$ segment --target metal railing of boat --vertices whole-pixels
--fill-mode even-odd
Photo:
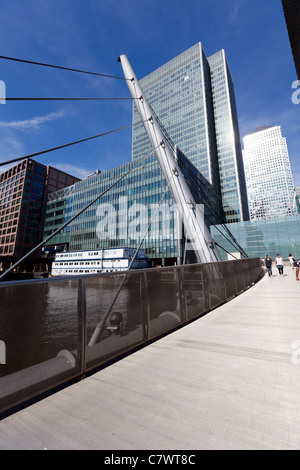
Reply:
[[[5,323],[1,323],[0,340],[6,351],[5,362],[0,360],[0,418],[19,409],[106,366],[145,345],[205,314],[244,291],[259,279],[262,274],[260,258],[249,259],[129,271],[125,272],[10,282],[0,283],[0,320],[5,316],[12,322],[6,332]],[[13,320],[21,300],[22,312],[15,326]],[[31,322],[34,318],[38,321],[39,331],[32,331]]]

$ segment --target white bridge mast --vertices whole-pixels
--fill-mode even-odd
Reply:
[[[221,261],[221,257],[217,249],[214,241],[204,221],[204,215],[199,206],[195,203],[194,199],[168,143],[165,138],[161,129],[151,109],[127,58],[125,55],[121,55],[119,59],[122,65],[124,75],[127,81],[128,87],[153,148],[155,151],[161,168],[177,206],[178,212],[185,226],[186,234],[190,241],[199,263],[203,263]]]

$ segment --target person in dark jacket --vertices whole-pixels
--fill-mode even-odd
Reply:
[[[269,255],[267,255],[265,261],[265,266],[266,266],[269,277],[273,276],[272,275],[272,261]]]
[[[300,279],[299,279],[300,263],[300,259],[295,263],[296,269],[296,280],[299,281]]]

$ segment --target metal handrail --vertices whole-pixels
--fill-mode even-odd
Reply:
[[[67,349],[62,350],[45,362],[28,367],[0,378],[0,417],[9,412],[17,405],[26,404],[29,399],[37,398],[43,393],[48,393],[75,380],[81,379],[95,370],[139,348],[203,315],[242,292],[258,280],[262,272],[259,258],[249,259],[170,267],[143,269],[126,272],[127,283],[122,283],[124,295],[133,296],[136,309],[133,311],[129,300],[121,307],[128,311],[118,312],[120,304],[115,307],[108,318],[104,318],[102,327],[105,333],[96,344],[88,345],[87,337],[90,309],[89,300],[89,289],[93,288],[99,296],[101,288],[112,281],[116,286],[120,286],[120,279],[124,279],[124,272],[96,274],[98,275],[67,276],[63,278],[47,278],[32,280],[5,282],[0,283],[0,297],[7,287],[18,289],[30,285],[38,291],[43,285],[58,286],[62,283],[66,284],[77,285],[77,310],[74,314],[77,318],[77,348],[71,351]],[[117,321],[112,321],[117,312],[121,315],[126,313],[133,326],[125,331]],[[101,318],[96,319],[97,324]]]

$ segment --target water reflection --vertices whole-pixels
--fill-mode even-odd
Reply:
[[[0,337],[5,341],[7,354],[6,365],[0,368],[0,377],[15,371],[51,358],[68,344],[73,347],[76,343],[73,338],[77,331],[77,320],[76,316],[77,300],[77,282],[58,284],[32,284],[7,287],[0,289],[1,300],[0,305]]]
[[[79,279],[62,279],[42,282],[31,282],[27,284],[15,284],[8,287],[0,286],[0,339],[6,343],[6,364],[0,366],[0,377],[53,358],[63,349],[73,351],[77,349],[79,332],[78,321],[78,293]],[[158,322],[162,314],[167,312],[169,320],[180,322],[185,320],[185,316],[190,319],[225,301],[225,295],[230,296],[240,291],[237,280],[241,274],[241,270],[238,277],[232,264],[223,272],[221,262],[217,270],[217,266],[186,266],[179,270],[150,270],[145,273],[131,271],[111,312],[120,312],[122,316],[122,335],[126,336],[130,332],[139,329],[140,335],[136,341],[144,341],[146,332],[151,336],[160,333],[172,325],[167,323],[166,315]],[[96,326],[106,314],[125,275],[120,274],[85,277],[86,303],[87,344],[91,338]],[[240,270],[244,267],[249,270],[248,261],[243,259]],[[259,273],[252,272],[248,277],[255,279]],[[243,289],[245,285],[245,277],[243,273],[242,279]],[[118,342],[127,346],[123,340]]]
[[[49,283],[34,283],[0,288],[0,339],[5,342],[7,355],[6,364],[0,366],[0,378],[10,373],[55,357],[61,349],[75,350],[77,346],[78,329],[77,312],[78,280],[70,280],[61,282]],[[87,312],[88,338],[92,333],[95,326],[105,314],[111,302],[121,278],[117,282],[108,282],[99,286],[99,282],[93,281],[87,282],[86,294],[87,298]],[[123,312],[127,312],[130,302],[128,290],[125,285],[115,306]],[[124,327],[128,328],[130,323],[124,315]]]

